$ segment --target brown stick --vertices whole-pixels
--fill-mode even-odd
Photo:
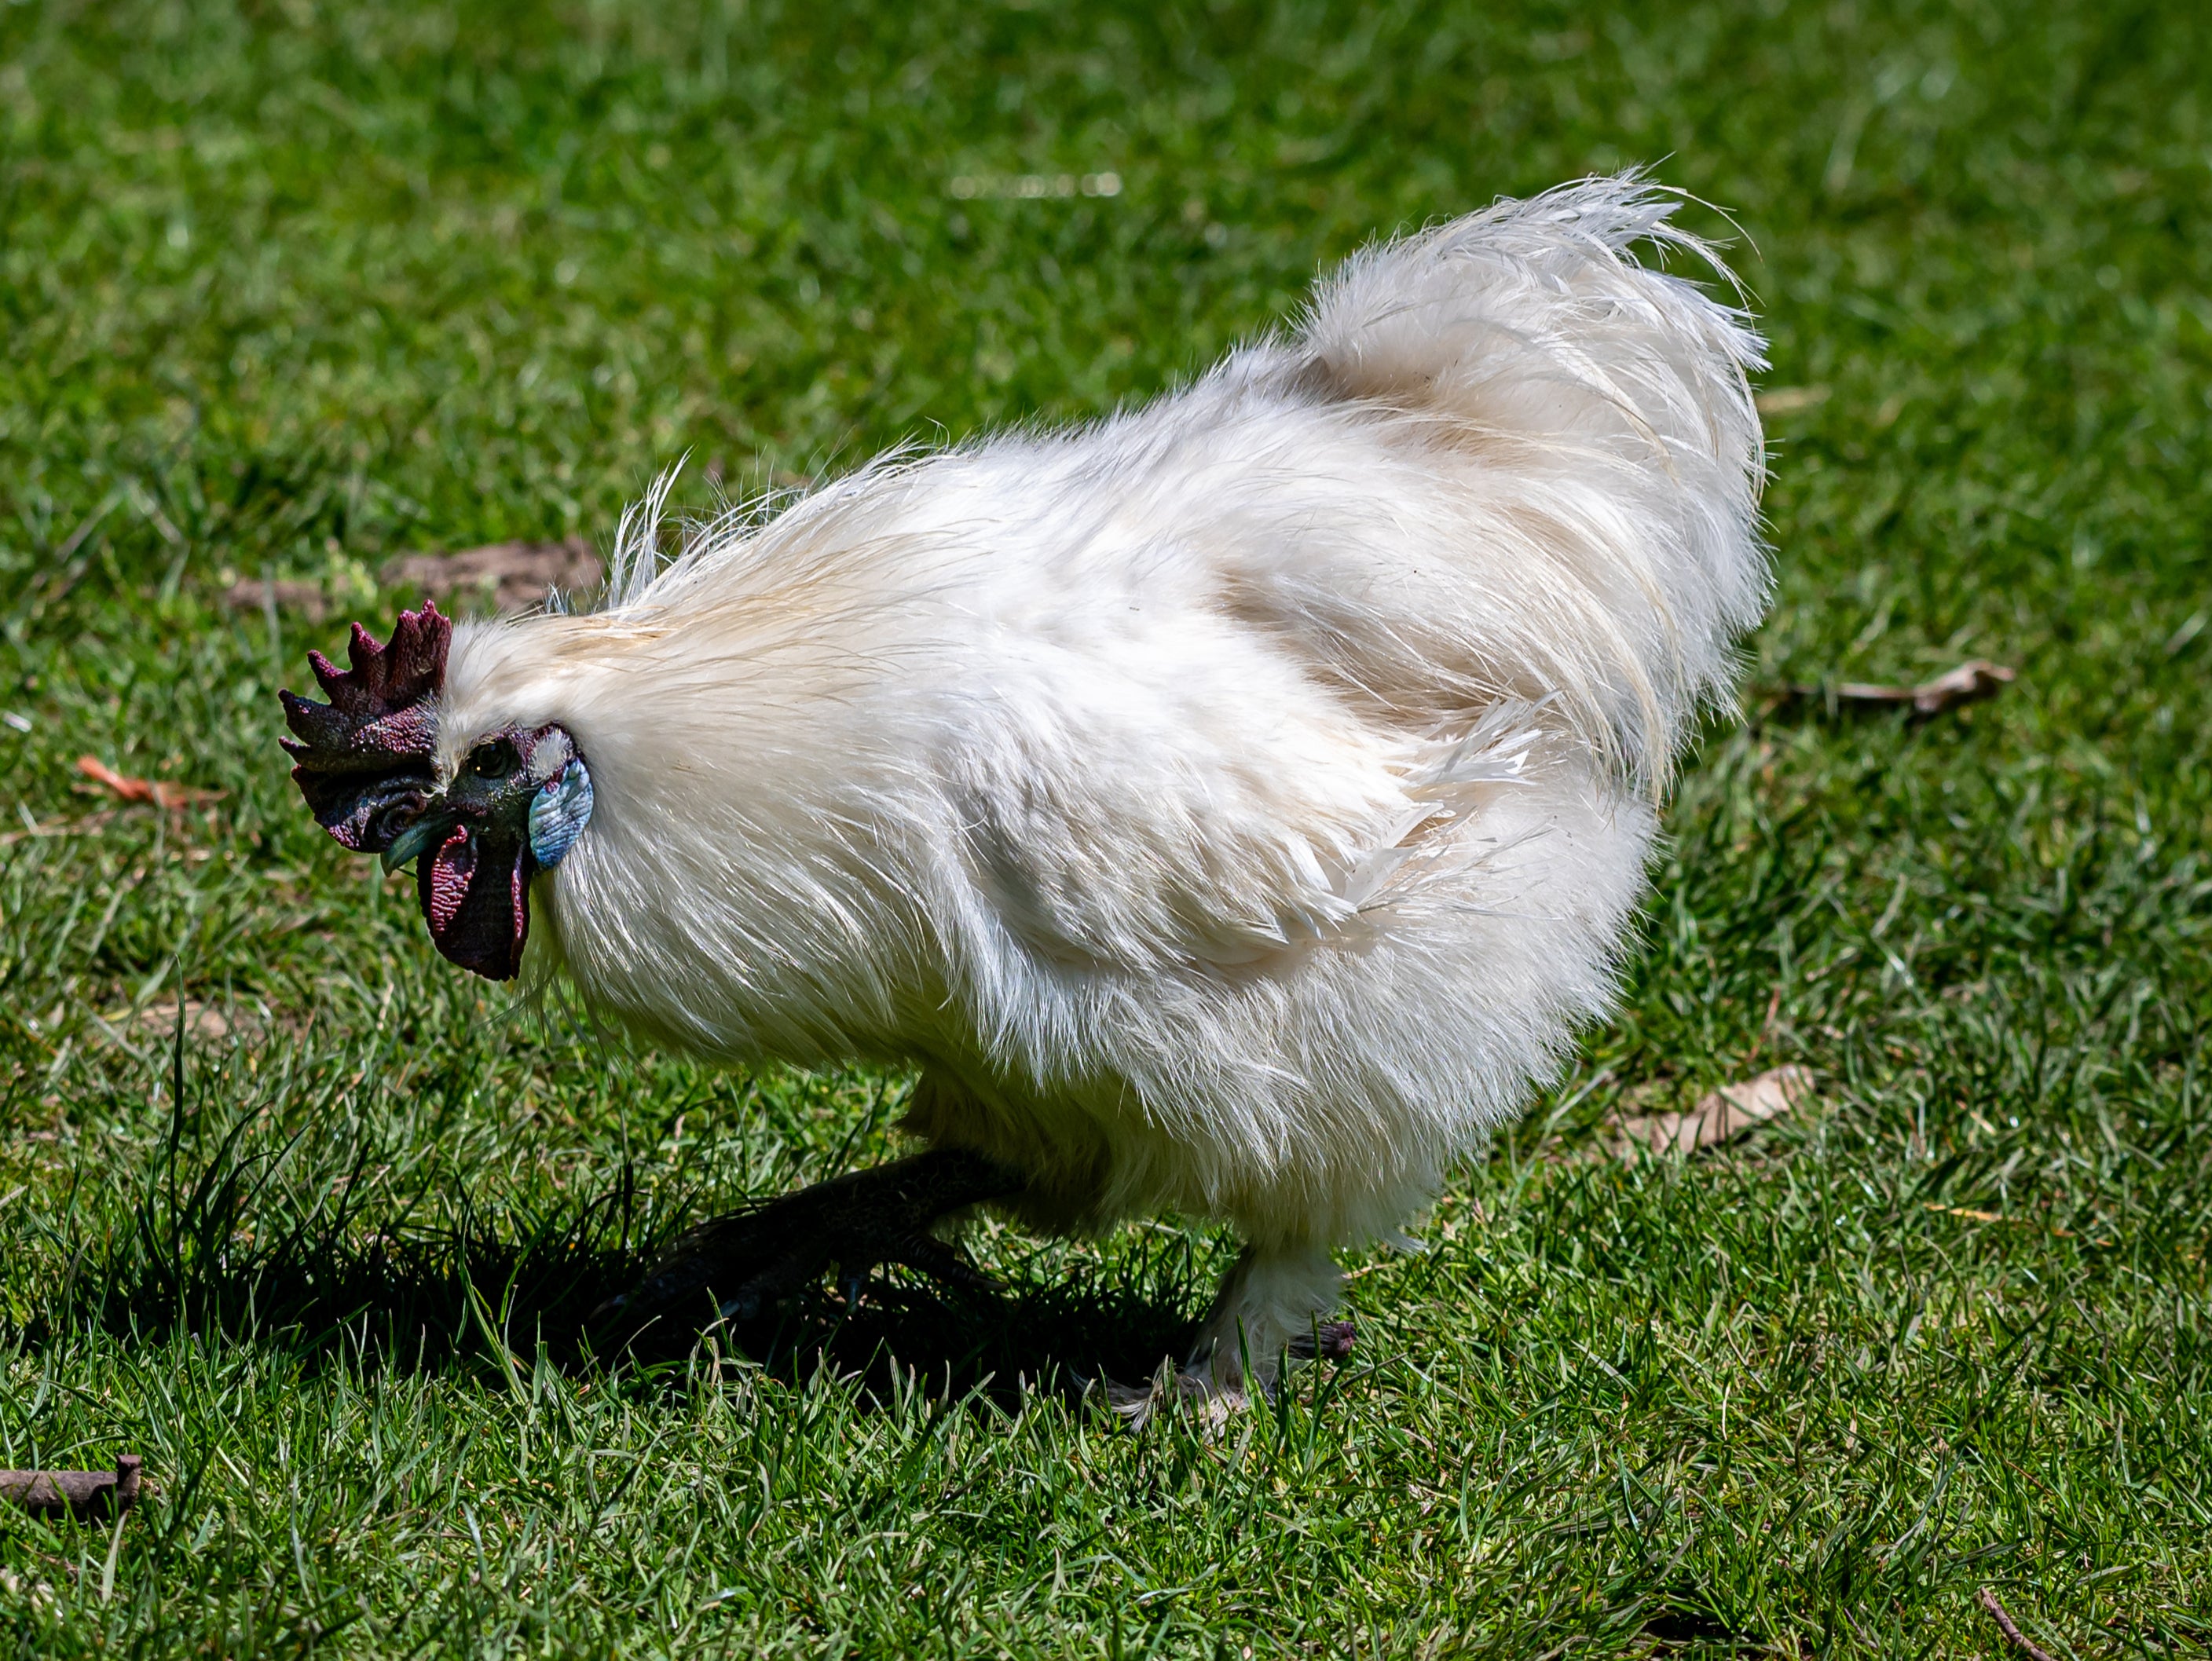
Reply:
[[[1994,1619],[2004,1636],[2033,1661],[2054,1661],[2054,1658],[2023,1634],[1990,1590],[1984,1585],[1978,1591],[1978,1600]]]
[[[140,1495],[142,1462],[140,1455],[120,1455],[112,1471],[0,1470],[0,1500],[14,1504],[35,1514],[57,1516],[67,1514],[81,1519],[109,1517],[131,1509]]]
[[[1810,684],[1792,684],[1781,689],[1784,700],[1823,700],[1832,698],[1838,706],[1910,706],[1917,717],[1928,718],[1969,703],[1992,697],[2016,678],[2016,671],[2008,666],[1978,659],[1970,661],[1927,682],[1912,687],[1847,682],[1828,688]]]

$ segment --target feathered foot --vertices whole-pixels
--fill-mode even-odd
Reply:
[[[1249,1404],[1248,1381],[1240,1368],[1224,1369],[1230,1376],[1223,1376],[1212,1366],[1188,1366],[1180,1369],[1164,1362],[1157,1375],[1145,1386],[1127,1386],[1104,1378],[1099,1381],[1103,1399],[1131,1430],[1142,1429],[1155,1414],[1173,1402],[1188,1403],[1208,1434],[1219,1433],[1233,1413]],[[1286,1362],[1348,1359],[1355,1345],[1355,1322],[1347,1318],[1319,1324],[1308,1333],[1294,1337],[1282,1352]],[[1261,1394],[1272,1399],[1279,1385],[1280,1367],[1258,1366],[1256,1360],[1252,1373]]]
[[[955,1247],[932,1235],[931,1227],[945,1216],[974,1203],[1016,1193],[1025,1185],[1021,1173],[971,1152],[945,1148],[844,1176],[699,1223],[678,1238],[635,1288],[600,1306],[594,1320],[617,1322],[632,1334],[663,1318],[749,1320],[777,1300],[817,1280],[835,1264],[848,1284],[856,1285],[878,1264],[899,1263],[953,1287],[988,1290],[993,1284]]]
[[[1356,1334],[1352,1320],[1323,1318],[1337,1304],[1342,1276],[1328,1252],[1316,1246],[1294,1245],[1265,1249],[1249,1246],[1226,1278],[1182,1369],[1163,1368],[1148,1386],[1135,1389],[1102,1380],[1105,1399],[1132,1428],[1141,1428],[1161,1406],[1177,1398],[1194,1404],[1208,1430],[1219,1430],[1231,1412],[1249,1403],[1252,1387],[1272,1397],[1284,1363],[1321,1359],[1340,1360],[1351,1355]]]

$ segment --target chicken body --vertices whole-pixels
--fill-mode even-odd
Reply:
[[[907,1126],[931,1144],[976,1150],[1024,1173],[1018,1210],[1038,1226],[1082,1230],[1159,1209],[1232,1222],[1249,1244],[1190,1359],[1200,1388],[1234,1393],[1337,1300],[1332,1246],[1391,1235],[1435,1195],[1447,1165],[1559,1067],[1579,1028],[1605,1014],[1655,828],[1654,803],[1699,705],[1729,697],[1734,637],[1760,615],[1768,579],[1753,522],[1763,447],[1746,377],[1759,350],[1741,315],[1629,256],[1638,241],[1692,246],[1635,180],[1607,179],[1500,207],[1357,258],[1322,286],[1302,327],[1241,351],[1190,387],[1091,427],[884,461],[767,518],[730,516],[656,568],[653,501],[625,524],[626,563],[601,610],[461,627],[439,706],[438,777],[449,779],[483,732],[558,726],[588,763],[595,806],[564,859],[532,878],[526,980],[566,975],[592,1009],[647,1040],[738,1062],[873,1059],[921,1067]]]

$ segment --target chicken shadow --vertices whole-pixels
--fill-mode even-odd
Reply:
[[[33,1320],[27,1338],[88,1318],[122,1337],[153,1338],[181,1331],[279,1343],[306,1357],[417,1371],[445,1367],[461,1356],[490,1369],[539,1356],[568,1373],[593,1373],[619,1364],[679,1379],[696,1355],[747,1360],[794,1384],[823,1371],[857,1380],[865,1394],[985,1395],[1007,1403],[1036,1392],[1077,1394],[1094,1379],[1139,1380],[1188,1347],[1212,1267],[1200,1241],[1147,1235],[1126,1251],[1080,1257],[1041,1246],[999,1252],[993,1291],[942,1289],[900,1270],[876,1272],[852,1294],[826,1284],[809,1288],[744,1322],[662,1319],[640,1331],[623,1331],[600,1312],[610,1299],[630,1288],[684,1222],[674,1204],[641,1207],[627,1184],[577,1206],[483,1215],[464,1207],[454,1222],[431,1228],[336,1209],[295,1221],[240,1215],[241,1193],[196,1193],[161,1217],[143,1208],[136,1228],[80,1260],[46,1316]]]
[[[790,1299],[748,1322],[664,1323],[631,1339],[626,1353],[645,1364],[684,1362],[709,1339],[721,1354],[739,1355],[795,1384],[822,1370],[855,1379],[871,1397],[916,1387],[943,1400],[980,1393],[1008,1406],[1038,1393],[1078,1396],[1094,1382],[1143,1380],[1165,1360],[1184,1354],[1198,1322],[1177,1303],[1159,1303],[1131,1288],[1085,1279],[1067,1282],[1018,1281],[996,1293],[940,1291],[915,1282],[878,1276],[853,1300],[824,1288]]]

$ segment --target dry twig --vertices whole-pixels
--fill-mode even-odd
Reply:
[[[143,1460],[138,1455],[120,1455],[113,1470],[0,1470],[0,1500],[38,1515],[70,1515],[80,1519],[113,1516],[132,1508],[140,1495]]]
[[[1984,1586],[1978,1590],[1978,1600],[1993,1618],[2005,1638],[2033,1661],[2055,1661],[2054,1658],[2024,1634],[1989,1587]]]

